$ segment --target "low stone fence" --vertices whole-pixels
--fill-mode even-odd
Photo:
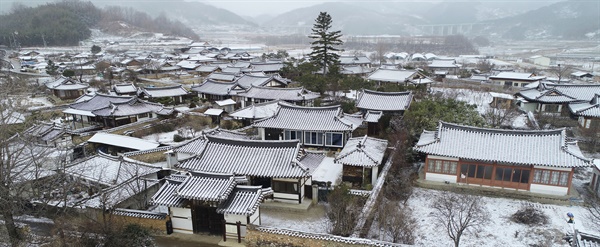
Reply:
[[[264,246],[273,247],[323,247],[321,246],[335,247],[356,246],[356,247],[379,246],[407,246],[409,245],[397,244],[388,242],[359,238],[335,236],[335,235],[305,232],[292,230],[267,227],[258,227],[250,224],[247,229],[246,242],[246,246],[253,247],[260,247]]]
[[[121,209],[115,209],[112,213],[112,217],[115,221],[123,223],[132,224],[136,224],[147,228],[153,232],[158,233],[166,233],[166,223],[168,219],[166,214],[150,212],[141,210]]]

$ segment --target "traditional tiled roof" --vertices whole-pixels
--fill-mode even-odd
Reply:
[[[571,113],[577,116],[600,118],[600,94],[596,94],[592,99],[590,102],[578,103],[570,103],[569,106]]]
[[[171,207],[182,207],[185,200],[179,196],[175,193],[178,187],[181,185],[182,181],[171,179],[171,176],[167,177],[165,182],[155,194],[151,197],[150,202],[156,205],[161,205]]]
[[[221,174],[201,172],[192,172],[179,186],[176,190],[176,193],[179,197],[190,200],[195,200],[215,202],[220,202],[227,199],[237,183],[233,174]]]
[[[365,121],[365,122],[374,123],[378,123],[380,118],[384,115],[383,114],[381,111],[374,111],[368,110],[364,117]]]
[[[251,63],[252,71],[260,71],[269,73],[270,72],[277,72],[281,70],[284,66],[285,65],[281,62],[275,62],[257,63],[253,63],[255,62]]]
[[[249,216],[255,213],[263,199],[263,191],[261,186],[243,186],[238,185],[234,189],[230,196],[217,207],[217,213],[222,214],[232,214]]]
[[[200,151],[194,156],[180,161],[178,168],[194,171],[199,171],[219,173],[230,173],[238,175],[261,177],[296,178],[308,176],[307,170],[298,160],[298,156],[300,148],[300,144],[298,140],[284,141],[270,141],[246,140],[216,137],[217,136],[206,136],[207,142]]]
[[[372,73],[366,78],[369,80],[375,81],[392,82],[404,82],[408,81],[417,74],[417,71],[413,70],[404,70],[384,69],[380,69],[382,68],[378,69]]]
[[[203,65],[197,68],[196,67],[196,71],[204,73],[211,73],[217,70],[218,68],[218,66],[207,65]]]
[[[424,131],[414,149],[427,154],[481,161],[504,163],[518,165],[535,165],[553,167],[582,167],[590,165],[590,160],[582,156],[576,143],[567,141],[565,129],[547,130],[507,130],[480,128],[440,122],[437,131]]]
[[[240,87],[241,87],[245,89],[249,88],[252,86],[263,86],[267,84],[272,78],[273,77],[265,76],[264,76],[242,75],[244,76],[237,79],[236,81]]]
[[[256,227],[256,231],[280,235],[288,236],[292,236],[296,238],[311,239],[323,240],[337,243],[341,243],[343,245],[354,246],[363,246],[386,247],[405,247],[409,245],[375,240],[370,239],[366,239],[354,237],[344,237],[335,235],[320,233],[316,233],[306,232],[288,229],[259,226],[260,227]]]
[[[335,162],[341,163],[345,165],[365,167],[373,167],[381,165],[385,151],[387,147],[388,141],[365,136],[364,137],[350,138],[345,146],[340,153],[335,159]]]
[[[162,110],[166,108],[162,106],[161,104],[144,101],[137,98],[132,98],[132,100],[125,102],[110,103],[109,105],[103,108],[91,111],[96,116],[102,116],[104,117],[113,116],[117,117],[137,115],[147,113],[153,113],[162,114]],[[166,111],[172,111],[171,109]]]
[[[307,90],[301,87],[299,88],[284,88],[268,87],[252,86],[244,92],[239,93],[238,95],[248,98],[271,100],[299,101],[308,100],[312,100],[320,97],[319,93],[314,93]]]
[[[544,78],[545,77],[538,77],[531,73],[527,73],[509,72],[502,72],[494,76],[490,76],[489,79],[506,79],[511,80],[530,81],[538,81]]]
[[[181,144],[173,149],[175,152],[192,154],[201,153],[204,149],[205,148],[208,141],[207,140],[204,135],[201,135],[197,137],[186,142]]]
[[[600,94],[600,84],[557,84],[540,82],[536,87],[522,90],[518,94],[527,100],[530,101],[546,103],[554,103],[577,102],[589,102],[596,94]]]
[[[67,77],[61,77],[56,80],[49,82],[45,84],[47,88],[55,90],[74,90],[85,89],[89,87],[90,86],[86,83],[82,83]]]
[[[113,85],[113,90],[118,94],[122,94],[135,93],[137,92],[137,88],[131,83],[128,83],[124,84],[117,84]]]
[[[73,103],[69,105],[70,108],[79,110],[90,111],[101,109],[107,107],[112,103],[123,103],[131,101],[134,98],[131,96],[117,96],[101,94],[95,94],[94,96],[84,101]]]
[[[170,97],[188,95],[188,90],[184,89],[182,85],[174,85],[176,86],[160,87],[147,87],[141,88],[141,92],[153,98]]]
[[[287,129],[291,130],[324,131],[351,131],[359,127],[352,122],[348,119],[344,119],[344,114],[339,106],[317,107],[304,107],[292,105],[284,103],[279,103],[279,108],[274,116],[264,119],[256,121],[253,125],[254,127],[265,128]]]
[[[241,72],[241,68],[233,67],[229,67],[222,69],[222,73],[235,74],[236,74]]]
[[[93,143],[97,143],[126,148],[136,150],[147,150],[157,148],[160,144],[156,142],[146,140],[139,138],[129,136],[113,134],[108,133],[98,132],[87,141]]]
[[[206,80],[204,83],[197,86],[193,86],[191,90],[196,92],[213,95],[218,95],[222,96],[229,95],[236,95],[235,91],[231,90],[238,84],[234,82],[227,83],[219,82],[218,82],[211,80]]]
[[[301,157],[300,161],[308,170],[311,174],[320,166],[324,158],[326,157],[324,153],[306,151],[306,153]]]
[[[122,216],[133,217],[137,218],[152,219],[163,220],[167,217],[165,213],[159,213],[141,210],[127,209],[121,208],[117,208],[112,211],[112,214]]]
[[[236,78],[234,74],[216,73],[211,73],[208,77],[209,80],[214,80],[231,82],[235,80],[235,78]]]
[[[233,117],[249,119],[260,119],[270,117],[274,115],[278,108],[279,99],[274,101],[265,102],[261,103],[257,103],[240,109],[230,113],[229,116]]]
[[[340,56],[340,64],[345,65],[364,64],[369,64],[372,62],[365,56]]]
[[[105,155],[96,155],[70,165],[65,169],[65,173],[69,175],[108,186],[120,184],[134,177],[142,176],[157,172],[161,169],[148,164],[126,158],[117,157]]]
[[[362,109],[372,110],[379,111],[404,111],[408,109],[412,101],[413,96],[411,92],[381,92],[369,90],[366,89],[359,93],[356,105],[357,108]]]
[[[158,184],[158,182],[156,181],[142,179],[139,177],[134,177],[129,180],[115,186],[110,187],[100,192],[100,193],[89,199],[84,199],[84,206],[89,207],[102,209],[109,208],[113,208],[117,206],[128,199],[133,197]]]

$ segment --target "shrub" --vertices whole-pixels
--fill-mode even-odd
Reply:
[[[519,223],[529,225],[540,225],[548,223],[548,216],[541,211],[531,206],[527,206],[522,208],[515,213],[511,216],[511,220],[517,223]]]
[[[174,142],[181,142],[185,140],[186,139],[182,136],[178,134],[174,134],[173,139]]]

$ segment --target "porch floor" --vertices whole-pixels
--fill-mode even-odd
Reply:
[[[419,177],[416,182],[415,185],[419,187],[438,190],[445,190],[457,192],[464,192],[469,194],[493,197],[501,197],[525,200],[542,203],[547,203],[567,205],[579,204],[583,200],[575,188],[574,188],[572,184],[568,195],[564,196],[558,196],[536,193],[531,192],[524,190],[519,190],[507,188],[498,188],[478,185],[474,184],[456,183],[451,183],[447,184],[443,182],[431,181],[423,179],[423,171],[419,171]]]
[[[289,203],[270,200],[266,200],[262,203],[260,207],[263,209],[270,209],[288,211],[306,211],[310,208],[312,204],[312,200],[308,198],[304,198],[303,202],[301,204],[293,203]]]

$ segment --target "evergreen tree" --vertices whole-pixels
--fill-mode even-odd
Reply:
[[[46,68],[46,73],[49,75],[56,75],[58,74],[58,70],[59,66],[55,65],[55,64],[52,60],[48,60],[48,62]]]
[[[344,43],[340,39],[342,35],[340,31],[330,31],[332,24],[332,17],[326,12],[320,12],[313,26],[311,35],[309,37],[315,40],[311,44],[312,52],[309,54],[311,62],[323,70],[323,75],[329,72],[329,68],[333,65],[339,63],[339,54],[335,53],[340,50],[336,47],[341,45]]]
[[[96,54],[101,52],[101,47],[97,46],[98,45],[93,45],[91,48],[91,50],[92,54]]]

